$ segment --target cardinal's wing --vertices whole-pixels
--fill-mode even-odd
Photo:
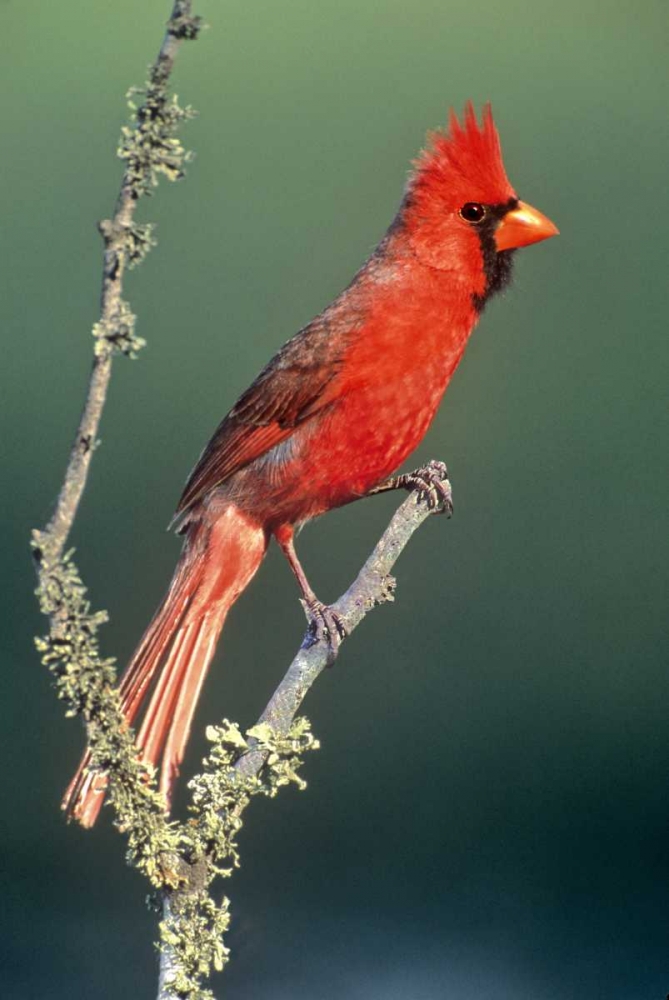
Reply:
[[[349,317],[346,323],[328,310],[288,341],[269,363],[220,424],[189,477],[178,505],[175,517],[179,517],[213,489],[239,470],[290,436],[300,424],[336,399],[339,392],[339,375],[345,353],[355,330],[359,328],[359,315]]]

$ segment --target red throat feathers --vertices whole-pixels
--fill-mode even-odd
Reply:
[[[448,132],[436,132],[415,163],[400,209],[383,239],[348,287],[325,310],[281,348],[221,422],[188,479],[176,513],[185,542],[172,582],[121,679],[120,694],[127,723],[134,724],[146,704],[136,743],[142,757],[160,769],[160,785],[169,806],[171,790],[182,761],[197,701],[228,611],[255,574],[273,535],[287,557],[309,608],[322,611],[295,553],[293,532],[305,521],[366,495],[387,479],[422,441],[486,301],[509,282],[514,250],[557,234],[557,228],[537,210],[519,200],[506,175],[490,106],[485,106],[480,124],[470,103],[461,124],[452,112]],[[86,827],[94,824],[105,796],[106,775],[89,769],[86,755],[64,797],[63,807]]]

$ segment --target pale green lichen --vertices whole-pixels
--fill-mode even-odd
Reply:
[[[34,532],[33,553],[39,565],[40,582],[37,591],[41,609],[51,620],[50,632],[35,642],[54,680],[58,697],[65,702],[67,716],[81,715],[85,721],[92,768],[108,773],[108,800],[114,809],[116,826],[128,834],[128,862],[146,874],[154,887],[161,888],[175,884],[170,869],[160,862],[164,856],[181,848],[181,837],[178,825],[166,820],[164,798],[156,791],[153,769],[138,758],[133,734],[123,716],[116,684],[115,662],[100,655],[97,633],[108,617],[105,611],[93,612],[70,551],[61,558],[52,556],[47,536],[41,532]]]
[[[167,977],[165,984],[174,996],[184,1000],[213,1000],[213,993],[201,984],[214,971],[222,971],[229,958],[229,949],[223,944],[223,936],[230,926],[229,902],[225,897],[219,905],[206,892],[190,893],[181,899],[175,893],[171,899],[169,915],[160,923],[160,948],[173,957],[173,974]]]
[[[117,154],[126,164],[124,182],[134,198],[150,195],[162,176],[171,181],[179,180],[184,176],[186,164],[192,159],[192,153],[187,151],[176,134],[181,125],[197,116],[197,112],[190,106],[180,107],[177,96],[167,94],[164,81],[159,80],[154,71],[144,88],[133,87],[127,92],[128,103],[131,113],[130,124],[122,127]],[[133,98],[143,94],[143,102],[138,106]]]
[[[242,824],[242,814],[251,798],[258,793],[273,798],[280,787],[293,783],[303,790],[307,785],[297,773],[302,763],[302,754],[320,746],[312,734],[307,718],[295,719],[286,735],[279,734],[266,723],[255,725],[244,736],[236,723],[224,720],[221,725],[207,727],[206,735],[212,746],[202,765],[202,772],[189,782],[192,798],[191,811],[194,816],[188,828],[194,854],[204,853],[210,858],[218,873],[227,876],[240,864],[236,838]],[[257,767],[247,774],[236,765],[248,754],[258,754]]]
[[[134,222],[125,230],[123,246],[128,264],[131,269],[142,263],[148,254],[157,244],[154,234],[155,230],[155,223],[146,223],[142,224]]]
[[[175,996],[187,1000],[210,1000],[212,994],[201,985],[214,969],[220,971],[229,958],[221,937],[229,925],[229,902],[226,897],[218,905],[206,890],[216,875],[229,877],[240,862],[237,837],[243,823],[242,816],[252,797],[258,794],[274,797],[280,787],[293,783],[301,789],[307,786],[297,773],[302,763],[301,755],[308,750],[317,749],[319,744],[311,732],[308,719],[295,719],[286,735],[279,734],[266,723],[259,724],[242,734],[237,724],[224,719],[220,726],[208,726],[206,734],[212,746],[202,765],[202,773],[188,783],[192,793],[191,820],[183,830],[183,840],[193,871],[199,870],[194,880],[195,890],[171,894],[169,913],[160,926],[161,948],[166,949],[177,972],[169,984]],[[237,766],[244,756],[260,754],[257,769],[245,774]]]
[[[168,23],[168,31],[174,38],[182,40],[196,40],[200,32],[206,26],[202,17],[179,12],[174,15]]]
[[[106,320],[101,320],[93,325],[92,334],[96,341],[94,349],[95,354],[98,358],[112,350],[117,351],[132,359],[136,358],[140,350],[146,345],[146,341],[135,333],[136,316],[132,312],[128,303],[124,299],[119,299],[118,306],[112,315]]]
[[[307,788],[306,781],[297,773],[302,764],[302,756],[305,752],[320,749],[320,742],[312,735],[310,721],[305,717],[295,718],[286,734],[277,733],[267,722],[259,723],[246,731],[253,752],[262,752],[265,758],[260,774],[264,794],[274,798],[280,787],[294,783],[301,791]]]

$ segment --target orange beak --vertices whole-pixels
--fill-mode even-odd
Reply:
[[[508,212],[502,219],[495,232],[496,247],[498,251],[517,248],[541,241],[559,234],[557,227],[544,215],[536,209],[521,201],[516,208]]]

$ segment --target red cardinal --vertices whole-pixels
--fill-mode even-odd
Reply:
[[[519,200],[506,175],[490,106],[485,106],[480,126],[471,104],[467,104],[463,126],[451,112],[449,133],[436,132],[416,163],[398,213],[381,242],[347,288],[324,311],[283,346],[222,421],[189,478],[176,511],[186,541],[170,586],[119,683],[123,709],[129,724],[133,724],[152,684],[153,689],[136,742],[144,758],[160,768],[160,786],[168,801],[184,753],[196,704],[228,611],[256,573],[273,535],[290,563],[313,621],[319,618],[333,637],[341,625],[315,597],[294,550],[294,532],[306,521],[369,494],[385,482],[422,440],[487,300],[510,281],[514,249],[557,235],[557,227],[537,210]],[[66,794],[63,807],[85,826],[94,824],[105,796],[106,775],[88,771],[86,755]]]

